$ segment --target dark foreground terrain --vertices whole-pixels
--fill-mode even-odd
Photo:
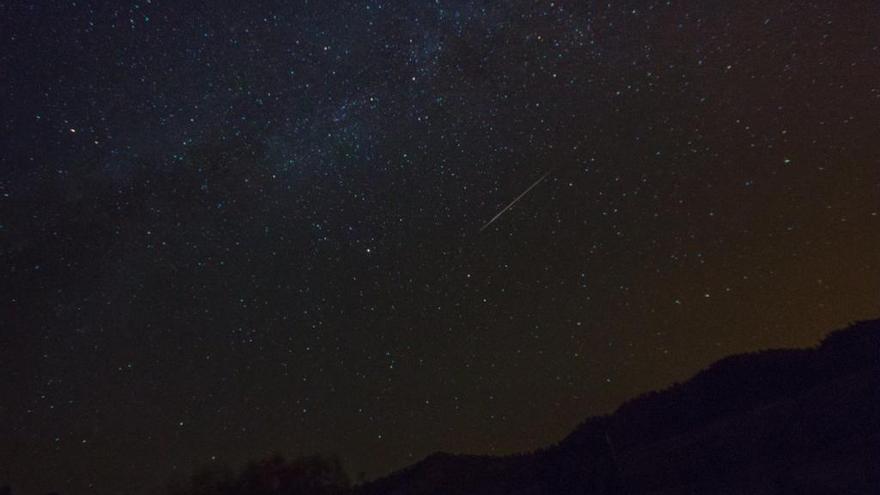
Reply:
[[[501,458],[436,454],[408,468],[354,490],[358,495],[545,494],[880,494],[880,320],[862,322],[831,334],[818,348],[803,350],[776,350],[729,357],[714,364],[685,383],[636,398],[609,416],[590,418],[556,446],[532,453]]]
[[[214,466],[195,474],[189,481],[168,486],[171,495],[429,495],[704,494],[880,494],[880,319],[858,323],[829,335],[816,349],[774,350],[734,356],[721,360],[684,383],[628,401],[611,415],[590,418],[558,444],[532,453],[503,457],[438,454],[382,479],[352,487],[338,459],[318,457],[302,458],[289,462],[277,457],[249,464],[241,473]],[[0,495],[9,495],[8,487],[0,489]]]

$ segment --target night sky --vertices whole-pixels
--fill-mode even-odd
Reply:
[[[501,454],[534,449],[557,441],[588,415],[608,412],[631,396],[685,379],[721,356],[771,347],[808,346],[850,321],[880,316],[880,3],[865,0],[547,1],[468,2],[459,0],[379,1],[27,1],[0,2],[0,443],[0,473],[18,494],[154,493],[170,478],[211,462],[236,466],[276,451],[289,456],[335,452],[353,476],[379,477],[436,451]],[[482,227],[525,191],[512,208]]]

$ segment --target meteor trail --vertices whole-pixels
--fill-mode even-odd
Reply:
[[[546,178],[552,171],[552,170],[545,173],[524,191],[500,211],[491,219],[485,224],[481,227],[480,232],[484,230],[497,220],[499,217],[512,207],[522,198],[530,191]]]

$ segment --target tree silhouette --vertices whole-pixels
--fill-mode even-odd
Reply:
[[[249,463],[236,478],[230,467],[213,465],[198,469],[192,477],[188,486],[175,485],[169,488],[169,495],[341,495],[349,491],[350,482],[338,458],[334,457],[315,456],[303,457],[288,461],[276,454],[260,461]]]

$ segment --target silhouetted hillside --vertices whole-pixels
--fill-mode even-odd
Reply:
[[[686,382],[630,400],[611,415],[589,419],[557,445],[531,454],[502,457],[435,454],[408,468],[356,489],[357,495],[550,494],[775,494],[880,493],[880,320],[862,322],[829,335],[818,348],[805,350],[775,350],[734,356],[715,363]]]
[[[557,445],[528,454],[497,457],[438,453],[385,478],[352,489],[338,459],[312,456],[288,462],[278,456],[251,464],[236,476],[230,469],[214,467],[195,474],[188,485],[171,488],[172,495],[509,495],[628,494],[632,495],[727,494],[880,494],[880,320],[862,322],[831,334],[815,349],[766,351],[734,356],[718,361],[686,382],[630,400],[611,415],[590,418]]]

